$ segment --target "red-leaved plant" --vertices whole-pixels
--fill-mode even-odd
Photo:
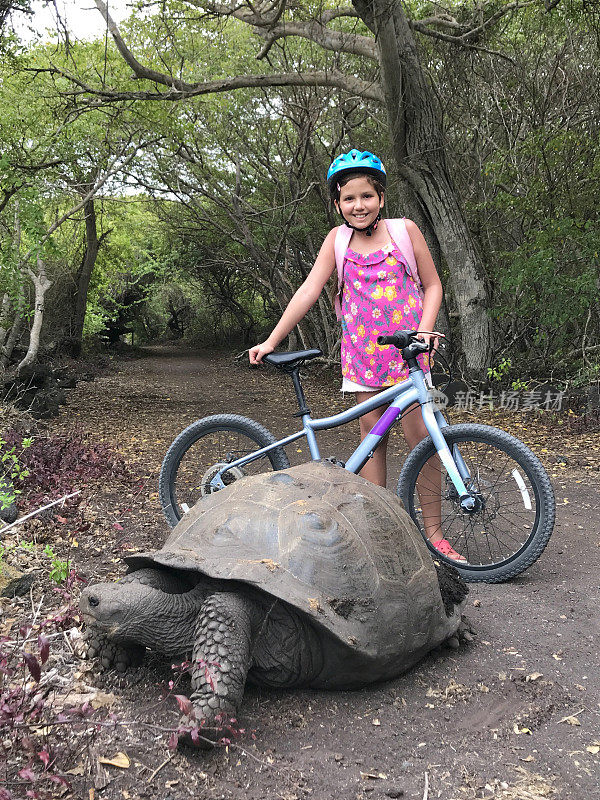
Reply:
[[[215,725],[208,728],[204,719],[198,720],[192,703],[186,695],[174,694],[176,683],[172,680],[168,683],[169,693],[176,701],[182,716],[179,726],[169,737],[168,744],[170,749],[176,749],[181,737],[189,737],[196,746],[202,741],[211,744],[227,745],[231,744],[232,740],[244,734],[246,729],[238,727],[237,719],[221,714],[215,716]],[[198,666],[203,669],[208,684],[212,691],[216,691],[217,679],[213,670],[221,665],[217,662],[208,662],[201,658],[197,662]],[[173,664],[172,668],[179,677],[190,671],[193,662],[185,661],[179,664]]]
[[[21,465],[29,473],[14,487],[20,490],[19,505],[26,503],[29,508],[40,507],[51,501],[62,497],[94,480],[111,477],[128,483],[132,481],[132,477],[123,458],[103,442],[94,442],[91,437],[80,430],[75,430],[68,435],[56,434],[34,437],[30,446],[22,451],[20,458]],[[11,430],[3,438],[7,441],[3,449],[15,448],[20,453],[23,435]],[[66,501],[66,508],[75,508],[81,501],[81,495]]]
[[[13,795],[8,786],[16,788],[14,797],[25,797],[41,800],[55,796],[52,787],[60,786],[70,790],[70,783],[64,773],[73,759],[66,737],[61,736],[61,731],[72,729],[74,724],[87,720],[93,711],[88,703],[56,713],[52,706],[52,684],[44,682],[44,671],[50,655],[52,635],[72,627],[78,620],[78,614],[72,600],[71,592],[73,581],[78,579],[72,576],[65,586],[55,590],[66,603],[50,616],[34,626],[22,625],[14,637],[0,636],[0,728],[3,732],[3,745],[11,756],[3,760],[3,774],[0,779],[4,786],[0,791],[0,800],[12,800]],[[24,760],[26,765],[18,768]]]

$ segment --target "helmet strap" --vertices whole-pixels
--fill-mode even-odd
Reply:
[[[377,215],[376,219],[365,228],[359,228],[353,225],[347,221],[341,212],[340,213],[345,225],[353,230],[355,230],[363,233],[367,236],[370,237],[377,228],[378,224],[381,219],[381,210]]]

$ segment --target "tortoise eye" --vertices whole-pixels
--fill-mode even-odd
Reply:
[[[96,607],[98,606],[100,601],[99,600],[97,596],[91,595],[88,598],[88,602],[91,607]]]

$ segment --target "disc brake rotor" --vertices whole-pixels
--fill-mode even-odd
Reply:
[[[500,499],[497,492],[493,490],[492,484],[490,482],[480,478],[477,483],[473,482],[466,488],[475,495],[479,500],[480,506],[478,513],[485,511],[487,520],[491,520],[495,518],[500,508]],[[445,499],[450,501],[457,506],[459,506],[460,498],[449,476],[446,476]]]

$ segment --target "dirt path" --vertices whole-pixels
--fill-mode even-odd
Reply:
[[[112,735],[108,748],[126,751],[133,761],[128,771],[110,768],[109,783],[96,797],[119,798],[156,797],[172,800],[183,798],[335,798],[496,798],[588,800],[600,797],[600,679],[598,641],[600,495],[596,457],[600,436],[567,441],[559,428],[544,427],[516,414],[492,421],[531,442],[553,474],[558,504],[558,522],[547,552],[526,574],[506,585],[472,586],[467,613],[477,633],[473,643],[457,651],[445,649],[432,655],[410,673],[394,681],[356,692],[270,691],[248,688],[242,711],[242,724],[257,737],[243,736],[241,747],[188,758],[178,753],[148,782],[152,772],[169,756],[166,734],[143,726],[152,722],[175,723],[177,708],[159,702],[169,671],[155,662],[146,667],[140,683],[119,688],[108,675],[100,683],[119,697],[114,713],[133,723]],[[73,391],[58,425],[71,428],[75,423],[121,448],[145,478],[141,488],[118,497],[109,487],[96,500],[113,540],[80,542],[77,565],[91,578],[120,573],[119,557],[124,551],[160,545],[167,533],[155,493],[160,459],[174,436],[196,418],[224,410],[251,416],[280,434],[292,429],[295,406],[286,380],[268,370],[252,371],[224,356],[199,357],[154,350],[139,358],[118,363],[115,371]],[[314,414],[331,413],[347,404],[326,377],[305,383]],[[322,453],[343,456],[355,446],[356,431],[349,425],[323,440]],[[398,452],[390,467],[394,476],[401,459],[400,439],[393,440]],[[303,453],[292,453],[295,461],[306,460]]]

